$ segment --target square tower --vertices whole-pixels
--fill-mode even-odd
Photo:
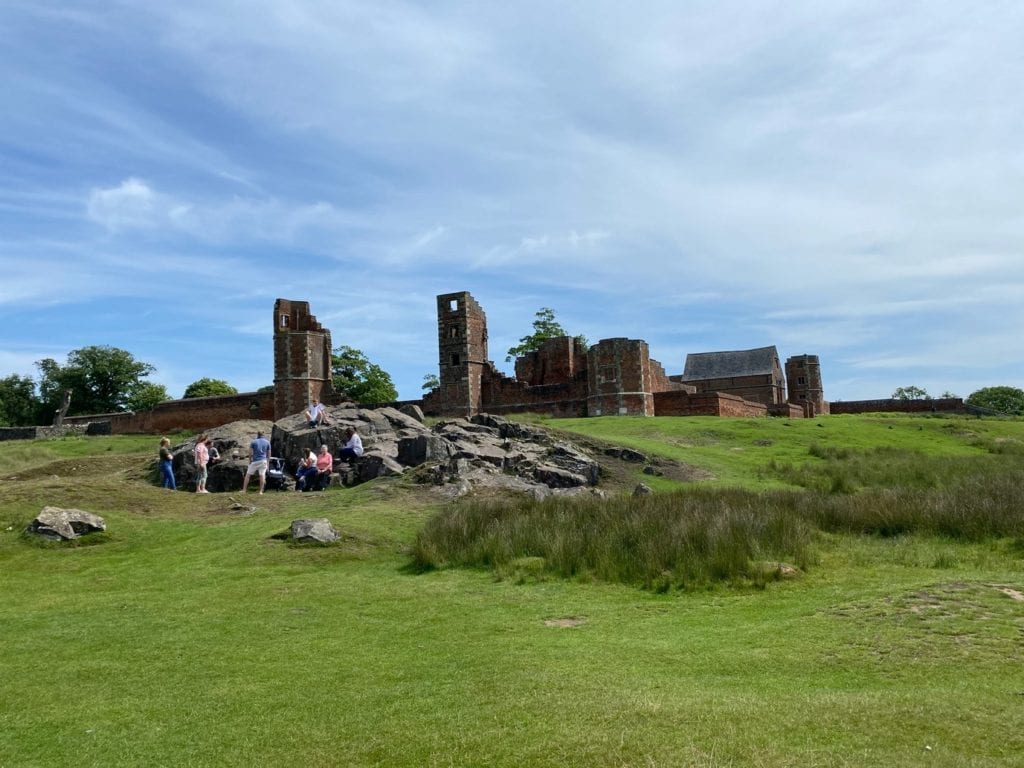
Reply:
[[[469,417],[481,411],[482,379],[484,370],[489,364],[488,358],[486,317],[484,311],[468,292],[437,295],[440,402],[446,414]]]
[[[804,406],[806,417],[812,417],[818,414],[827,413],[826,405],[824,400],[819,358],[815,355],[806,355],[790,356],[786,361],[786,379],[788,387],[788,402]]]
[[[334,393],[331,376],[331,331],[322,327],[310,312],[308,302],[287,300],[278,298],[274,308],[274,409],[275,419],[302,412],[313,397],[329,403]]]

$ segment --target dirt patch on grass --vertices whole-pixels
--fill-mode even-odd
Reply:
[[[548,627],[563,628],[573,628],[578,627],[586,623],[586,618],[572,616],[570,617],[549,618],[544,620],[544,625]]]

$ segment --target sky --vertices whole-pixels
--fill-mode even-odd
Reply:
[[[192,381],[210,376],[247,392],[273,383],[274,299],[306,300],[336,345],[355,346],[390,373],[403,400],[420,397],[424,374],[437,373],[436,294],[469,291],[487,312],[490,357],[507,373],[506,354],[546,306],[572,336],[643,338],[669,374],[682,373],[686,354],[776,345],[780,356],[818,354],[828,401],[881,398],[906,385],[965,397],[982,386],[1024,386],[1024,8],[1021,2],[670,0],[479,3],[322,0],[177,0],[170,2],[3,0],[0,17],[0,375],[39,375],[34,362],[94,344],[120,347],[156,368],[150,378],[178,398]]]

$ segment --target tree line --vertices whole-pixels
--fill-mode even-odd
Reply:
[[[70,396],[65,416],[144,411],[172,398],[165,386],[148,379],[156,370],[153,365],[136,359],[129,351],[111,346],[94,345],[71,351],[63,365],[50,357],[37,361],[38,377],[15,374],[0,379],[0,426],[50,425]],[[390,375],[356,348],[342,346],[332,350],[332,377],[335,390],[357,403],[378,403],[394,401],[399,396]],[[238,390],[224,380],[204,377],[188,385],[182,395],[183,399],[236,394]]]

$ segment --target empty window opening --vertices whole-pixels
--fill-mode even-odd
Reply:
[[[451,365],[456,366],[460,365],[460,355],[456,353],[451,355]]]
[[[459,307],[458,299],[450,299],[449,302],[449,311],[457,311]]]
[[[289,327],[289,315],[285,314],[280,314],[280,327],[285,328]]]
[[[459,338],[459,330],[458,326],[450,326],[448,330],[448,334],[449,338]]]

